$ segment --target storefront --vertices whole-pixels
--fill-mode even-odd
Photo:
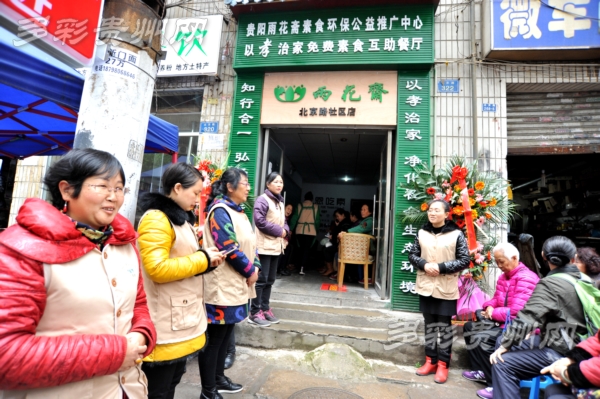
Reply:
[[[336,207],[350,209],[353,203],[368,201],[374,204],[374,234],[377,238],[376,275],[374,285],[380,299],[391,299],[392,309],[417,310],[418,302],[414,290],[415,273],[408,261],[407,245],[415,239],[416,227],[399,223],[403,211],[413,204],[410,192],[398,189],[400,184],[414,178],[413,167],[421,162],[430,162],[430,92],[433,57],[433,27],[435,4],[401,5],[380,1],[378,6],[360,7],[317,8],[309,3],[292,2],[294,12],[283,5],[269,13],[258,12],[261,6],[237,6],[232,9],[239,19],[234,65],[237,76],[234,97],[229,151],[231,164],[245,169],[256,191],[262,192],[265,175],[272,170],[283,172],[288,202],[298,202],[304,193],[312,191],[322,210],[321,216],[327,221]]]

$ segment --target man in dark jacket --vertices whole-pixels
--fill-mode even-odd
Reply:
[[[587,334],[584,312],[580,301],[572,283],[554,275],[561,273],[567,274],[576,279],[580,279],[580,272],[572,262],[575,256],[576,247],[567,237],[555,236],[545,241],[541,255],[550,267],[550,273],[538,283],[529,301],[503,333],[499,347],[490,357],[493,373],[493,398],[519,398],[519,381],[529,379],[539,376],[541,369],[552,364],[556,360],[562,357],[579,342],[578,334]],[[537,327],[541,330],[541,335],[533,335]],[[492,397],[483,395],[478,392],[479,396],[487,399]]]

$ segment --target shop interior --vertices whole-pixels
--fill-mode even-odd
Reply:
[[[4,230],[8,225],[12,195],[16,171],[17,160],[6,157],[0,157],[0,232]]]
[[[540,265],[544,265],[540,254],[543,242],[548,238],[555,235],[564,235],[574,241],[577,246],[588,246],[600,251],[600,170],[598,166],[600,162],[600,154],[579,154],[569,155],[507,156],[508,178],[511,184],[514,202],[519,205],[517,209],[519,215],[510,226],[509,239],[516,240],[521,233],[531,234],[534,239],[534,251]]]
[[[263,178],[271,171],[276,170],[283,171],[284,183],[284,195],[287,203],[298,204],[303,200],[305,192],[313,192],[314,202],[319,205],[321,218],[319,233],[308,271],[303,280],[312,284],[320,282],[336,283],[318,275],[317,269],[323,264],[322,257],[323,248],[320,244],[334,218],[334,212],[338,208],[359,213],[361,205],[379,200],[379,187],[382,170],[382,150],[391,138],[387,130],[353,129],[332,128],[328,129],[310,128],[290,128],[286,129],[272,129],[264,136],[268,143],[263,152],[268,154],[268,159],[262,161],[266,172],[262,174]],[[373,217],[377,220],[378,207],[375,207]],[[356,283],[356,288],[363,289]],[[292,258],[296,259],[293,253]]]

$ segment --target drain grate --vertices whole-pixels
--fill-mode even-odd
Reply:
[[[332,388],[326,388],[312,388],[304,389],[300,391],[296,392],[289,397],[289,399],[363,399],[363,398],[353,393],[344,390]]]

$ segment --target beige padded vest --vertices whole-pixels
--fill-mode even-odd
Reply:
[[[209,304],[225,306],[239,306],[247,303],[249,299],[256,297],[255,284],[250,287],[247,286],[246,278],[239,274],[228,262],[225,262],[213,271],[204,275],[204,293],[205,303]],[[238,242],[242,251],[251,262],[254,260],[256,249],[256,238],[250,222],[246,214],[242,212],[236,212],[224,204],[217,204],[211,210],[207,216],[207,222],[210,215],[215,209],[222,208],[227,211],[232,221],[235,234]],[[212,235],[209,221],[204,225],[203,240],[203,248],[215,247],[215,242]]]
[[[457,237],[461,234],[460,229],[445,233],[435,234],[421,229],[418,233],[419,242],[421,249],[421,257],[428,262],[440,263],[457,259],[455,258]],[[451,300],[459,298],[458,284],[459,272],[448,274],[441,274],[435,277],[429,276],[423,271],[417,269],[416,290],[419,295],[430,296],[440,299]]]
[[[284,238],[267,235],[263,233],[257,228],[255,232],[256,236],[256,241],[259,254],[278,256],[283,253],[285,247],[284,242]],[[276,202],[266,194],[260,195],[266,200],[269,206],[268,212],[265,219],[269,222],[284,228],[285,224],[285,210],[283,202]]]
[[[157,344],[168,344],[186,341],[200,336],[206,331],[207,323],[206,311],[203,298],[203,275],[195,276],[176,281],[165,283],[153,282],[142,267],[149,311],[157,332]],[[171,223],[176,237],[169,254],[169,259],[186,256],[198,251],[199,247],[196,234],[191,225],[187,222],[180,226]],[[148,212],[146,212],[139,221],[141,221]]]

